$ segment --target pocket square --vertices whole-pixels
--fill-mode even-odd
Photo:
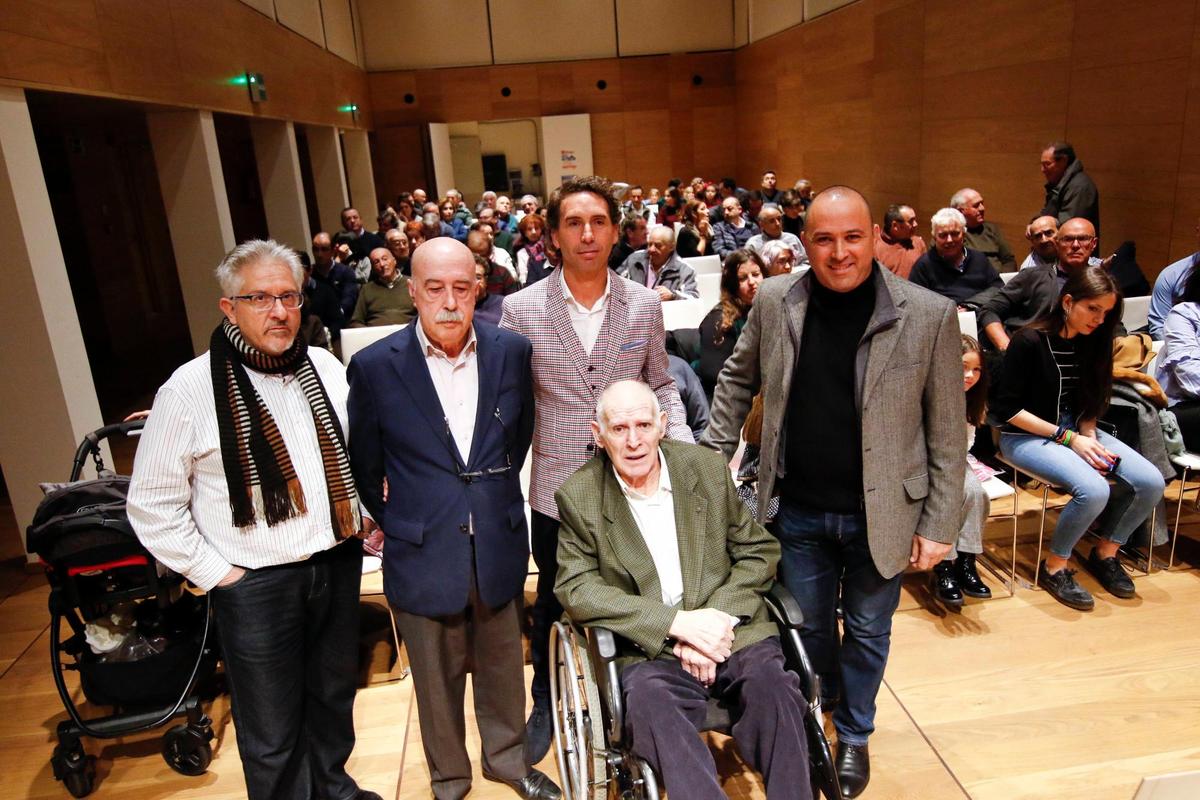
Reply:
[[[648,339],[641,339],[622,344],[619,349],[620,352],[626,352],[644,347],[647,343]]]

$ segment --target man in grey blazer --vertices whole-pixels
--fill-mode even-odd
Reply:
[[[928,570],[942,558],[958,533],[965,465],[965,412],[960,370],[960,335],[954,303],[897,277],[873,261],[874,226],[866,200],[854,189],[837,185],[819,193],[810,207],[802,239],[813,267],[808,273],[777,276],[762,284],[747,323],[717,382],[709,427],[701,441],[732,457],[753,398],[761,390],[764,402],[758,516],[763,519],[772,496],[781,496],[773,531],[783,546],[779,576],[800,602],[805,618],[803,637],[831,706],[838,739],[837,763],[844,797],[858,797],[869,781],[868,737],[874,730],[875,699],[882,680],[890,644],[891,619],[899,600],[901,572],[910,564]],[[845,631],[839,641],[836,611],[840,594]]]

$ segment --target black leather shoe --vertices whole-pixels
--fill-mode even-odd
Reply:
[[[549,709],[535,704],[526,725],[524,752],[527,765],[532,766],[540,762],[546,755],[549,749],[553,735],[552,722]]]
[[[869,782],[870,776],[869,756],[867,745],[853,745],[839,742],[836,757],[836,769],[843,798],[854,798],[859,796],[865,789]]]
[[[519,795],[526,800],[560,800],[562,796],[562,791],[547,775],[535,769],[531,769],[525,777],[516,782],[502,780],[485,772],[482,776],[488,780],[503,783],[511,788]]]
[[[1099,582],[1103,588],[1111,594],[1119,598],[1128,599],[1135,597],[1135,588],[1132,580],[1121,565],[1118,557],[1101,558],[1094,546],[1084,564],[1086,568]]]
[[[1067,606],[1080,611],[1091,611],[1094,607],[1094,600],[1090,593],[1076,582],[1074,578],[1076,571],[1065,567],[1058,572],[1052,574],[1048,570],[1044,559],[1040,565],[1038,584],[1057,600]]]
[[[939,601],[948,606],[960,608],[963,604],[963,594],[955,578],[953,562],[941,561],[934,566],[931,578],[931,589]]]
[[[976,556],[972,553],[960,553],[954,563],[954,574],[962,593],[969,597],[981,599],[990,599],[992,595],[990,589],[979,577],[976,566]]]

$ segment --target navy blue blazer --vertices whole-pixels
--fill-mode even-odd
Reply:
[[[356,353],[349,366],[349,447],[351,464],[362,502],[384,531],[384,589],[389,602],[408,613],[430,617],[461,613],[468,604],[472,551],[469,523],[473,519],[478,590],[484,603],[496,609],[523,591],[529,559],[528,533],[519,475],[532,440],[534,403],[531,367],[532,346],[524,336],[477,321],[475,325],[480,390],[471,453],[458,453],[412,325]],[[386,504],[383,498],[383,477],[389,487]]]

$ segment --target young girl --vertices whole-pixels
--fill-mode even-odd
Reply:
[[[1105,590],[1122,599],[1133,597],[1136,589],[1117,558],[1119,548],[1150,515],[1162,496],[1165,484],[1159,471],[1131,447],[1097,428],[1097,421],[1109,403],[1112,380],[1112,336],[1121,308],[1119,291],[1111,276],[1099,267],[1087,267],[1068,277],[1055,306],[1050,312],[1014,334],[1005,354],[1004,379],[993,402],[992,421],[1002,423],[999,452],[1018,468],[1070,493],[1072,498],[1059,515],[1046,558],[1038,565],[1037,582],[1064,605],[1083,611],[1094,608],[1093,596],[1076,582],[1067,564],[1077,543],[1093,524],[1101,540],[1083,563]]]
[[[991,591],[979,577],[976,566],[976,555],[982,553],[982,534],[990,509],[990,501],[979,478],[968,463],[965,479],[962,523],[956,544],[942,561],[934,567],[933,584],[934,592],[943,603],[954,606],[962,606],[964,594],[969,597],[986,599],[991,597]],[[970,336],[962,335],[963,388],[966,394],[966,445],[968,452],[974,443],[976,427],[984,424],[988,383],[979,343]]]

